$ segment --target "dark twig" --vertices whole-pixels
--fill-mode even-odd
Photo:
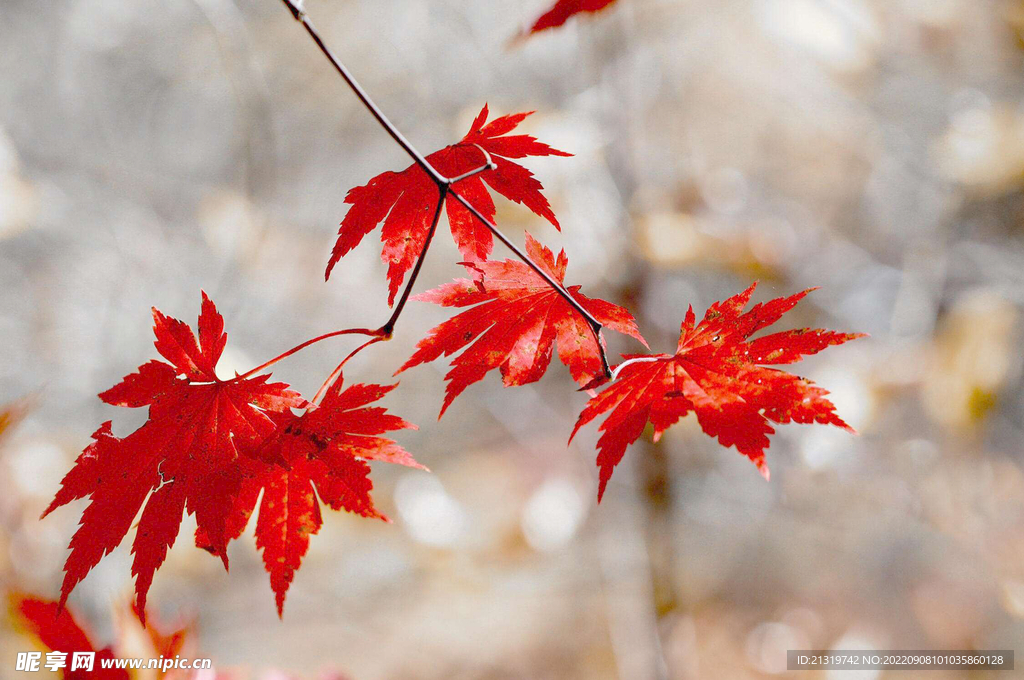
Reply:
[[[412,145],[387,117],[342,63],[337,59],[326,45],[299,2],[292,0],[282,0],[296,20],[300,22],[320,50],[331,63],[366,108],[374,117],[380,125],[407,154],[438,184],[446,183],[446,178],[437,171]]]
[[[412,289],[421,269],[430,245],[436,230],[449,188],[446,184],[441,189],[438,203],[421,251],[413,268],[405,288],[390,318],[380,330],[383,337],[388,339],[392,335],[395,324],[409,298]]]

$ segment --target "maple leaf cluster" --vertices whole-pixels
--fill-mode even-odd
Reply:
[[[757,284],[741,293],[711,306],[699,325],[690,306],[674,354],[627,354],[615,373],[616,379],[586,404],[570,436],[570,443],[580,428],[604,413],[611,412],[598,429],[604,434],[598,439],[599,502],[616,465],[650,421],[655,442],[667,428],[689,413],[694,413],[703,431],[726,447],[733,446],[752,461],[767,480],[769,473],[764,454],[770,443],[767,436],[774,433],[771,423],[829,424],[853,431],[836,413],[827,391],[808,380],[769,366],[796,363],[806,356],[864,335],[816,329],[799,329],[780,332],[750,340],[750,336],[776,322],[810,291],[772,300],[743,312]],[[559,357],[583,389],[598,388],[608,381],[601,371],[596,339],[576,312],[524,264],[507,261],[468,265],[478,276],[473,280],[461,279],[413,298],[449,307],[476,305],[432,329],[400,371],[463,350],[452,362],[441,416],[463,389],[498,367],[506,387],[539,381],[552,357],[552,346],[557,338]],[[584,297],[575,286],[568,288],[575,299],[607,327],[630,336],[647,345],[627,310],[607,302]],[[567,261],[562,251],[554,268],[551,252],[526,235],[531,257],[562,282]]]
[[[391,440],[378,436],[386,432],[415,427],[378,407],[367,407],[394,387],[356,384],[343,391],[340,377],[328,390],[321,404],[311,404],[283,383],[269,381],[269,375],[220,379],[215,370],[225,345],[224,320],[204,292],[196,337],[187,324],[153,310],[156,349],[167,361],[149,361],[99,397],[110,405],[133,408],[148,407],[148,421],[123,439],[114,435],[108,420],[93,435],[93,442],[79,456],[44,515],[76,499],[90,498],[71,542],[59,604],[102,558],[120,544],[140,510],[141,514],[132,548],[137,610],[144,619],[146,597],[154,575],[175,542],[184,512],[196,517],[196,545],[218,556],[228,568],[227,544],[243,532],[261,489],[264,493],[255,535],[281,612],[287,590],[309,544],[309,537],[321,528],[319,502],[367,517],[386,519],[372,505],[368,460],[377,460],[419,467],[412,457]]]
[[[598,501],[626,449],[651,422],[656,441],[667,427],[692,411],[704,432],[749,457],[767,479],[768,469],[764,455],[774,423],[824,423],[851,430],[836,414],[825,390],[807,380],[767,366],[793,363],[808,355],[861,336],[822,330],[791,330],[750,341],[750,336],[777,321],[810,291],[756,305],[744,314],[755,285],[744,292],[711,306],[698,326],[690,307],[675,354],[627,355],[614,383],[587,403],[570,437],[598,416],[611,411],[600,428],[597,463],[600,473]],[[452,231],[471,279],[458,279],[411,299],[465,310],[432,329],[396,374],[439,358],[456,355],[445,378],[448,382],[439,418],[465,389],[497,368],[506,387],[537,382],[545,374],[557,344],[558,356],[576,382],[587,389],[605,383],[601,339],[568,301],[525,262],[486,260],[492,246],[491,238],[466,241],[467,219],[479,229],[485,226],[449,195],[446,199]],[[386,173],[351,191],[346,199],[352,206],[342,223],[328,270],[383,219],[384,261],[390,262],[391,300],[402,282],[391,274],[404,275],[421,251],[440,189],[421,168],[414,164],[401,173]],[[482,159],[466,145],[478,145],[497,156],[566,155],[526,135],[501,137],[521,123],[526,114],[506,115],[486,124],[489,108],[485,105],[462,142],[426,157],[441,164],[441,174],[466,172]],[[461,182],[456,187],[489,220],[496,213],[484,182],[558,226],[539,183],[517,164],[515,178],[501,165],[468,180],[473,188],[466,193]],[[579,286],[567,286],[565,292],[604,327],[632,337],[648,347],[630,313],[618,305],[582,295]],[[563,249],[558,255],[526,233],[526,256],[555,282],[564,286],[568,259]],[[609,3],[560,2],[556,7],[562,22],[573,12],[598,10]],[[390,242],[418,243],[420,250],[388,260]],[[478,251],[466,246],[471,243],[487,245]]]
[[[413,282],[440,214],[442,193],[452,234],[469,275],[411,298],[462,311],[432,329],[396,374],[439,358],[453,357],[439,419],[461,393],[496,369],[507,387],[540,381],[556,353],[574,381],[593,395],[580,415],[569,441],[585,425],[605,414],[598,441],[599,502],[627,447],[651,424],[655,440],[682,417],[692,412],[705,433],[748,457],[767,479],[766,451],[774,423],[821,423],[846,428],[824,390],[810,381],[775,368],[860,336],[818,329],[790,330],[750,339],[795,306],[809,291],[746,308],[755,287],[710,307],[699,325],[690,307],[674,354],[630,355],[609,375],[600,327],[614,330],[647,346],[631,313],[617,305],[582,294],[580,286],[565,284],[568,260],[527,234],[524,261],[489,260],[493,247],[494,191],[559,227],[540,182],[515,160],[533,156],[569,156],[526,134],[510,135],[529,114],[504,115],[489,122],[486,104],[462,140],[425,158],[448,183],[437,180],[417,163],[400,172],[385,172],[347,193],[348,208],[325,274],[380,223],[391,304],[410,269]],[[204,292],[196,334],[186,324],[154,310],[155,347],[165,361],[150,361],[98,396],[109,405],[148,409],[148,421],[126,437],[114,436],[110,422],[103,423],[66,477],[45,514],[76,499],[90,499],[70,544],[59,605],[99,561],[118,546],[141,511],[132,548],[137,610],[141,618],[152,579],[176,540],[184,512],[196,517],[195,543],[228,564],[227,545],[241,535],[259,504],[255,533],[280,615],[289,586],[323,520],[320,505],[386,521],[371,500],[370,460],[422,468],[409,453],[383,434],[415,427],[374,404],[396,387],[359,383],[344,389],[339,366],[311,402],[267,374],[221,378],[215,371],[226,342],[223,319]],[[261,369],[321,339],[350,331],[372,336],[360,349],[390,337],[390,324],[378,331],[348,329],[307,341],[266,364]],[[592,11],[609,3],[558,3]]]

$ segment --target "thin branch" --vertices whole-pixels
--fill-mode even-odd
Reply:
[[[474,206],[454,189],[450,189],[450,194],[457,200],[486,227],[510,250],[557,292],[587,321],[594,333],[599,345],[601,345],[601,339],[599,334],[602,324],[588,311],[580,305],[562,285],[524,253]],[[608,365],[605,359],[605,369],[608,374]],[[602,349],[602,358],[604,353]]]
[[[328,378],[314,398],[313,403],[334,380],[346,361],[366,347],[377,342],[390,339],[396,322],[409,298],[413,286],[419,273],[437,226],[448,189],[446,185],[441,191],[437,207],[423,247],[400,299],[390,319],[381,328],[374,330],[363,328],[344,329],[324,334],[306,341],[294,347],[253,369],[237,377],[236,380],[245,379],[263,370],[317,342],[342,335],[356,334],[370,336],[371,340],[361,345],[348,355]]]
[[[327,339],[343,335],[354,334],[364,335],[376,338],[382,338],[383,335],[380,329],[374,330],[363,328],[354,328],[335,331],[321,335],[306,341],[300,344],[235,378],[233,380],[239,380],[247,378],[265,369],[311,345]]]
[[[326,45],[299,2],[292,0],[282,0],[295,19],[300,22],[321,51],[380,125],[405,152],[436,182],[440,184],[446,182],[446,178],[437,171],[412,145],[387,117],[344,65],[337,59]]]
[[[586,320],[595,338],[605,375],[610,377],[611,373],[601,333],[602,324],[575,300],[564,287],[540,267],[511,241],[475,207],[451,187],[452,183],[494,167],[493,162],[488,152],[478,145],[487,158],[487,165],[455,178],[448,178],[439,173],[415,147],[404,136],[387,117],[349,71],[334,55],[326,45],[299,2],[295,0],[282,0],[295,19],[299,21],[314,42],[335,68],[370,113],[399,146],[426,172],[442,191],[442,196],[446,190],[478,219],[500,241],[549,285],[578,313]],[[379,332],[387,337],[411,290],[409,284],[395,313],[389,321]],[[418,272],[430,242],[429,238],[425,243],[413,274],[413,280]],[[431,238],[439,216],[440,207],[430,232]]]

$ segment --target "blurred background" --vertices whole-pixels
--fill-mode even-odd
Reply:
[[[306,6],[328,41],[402,130],[426,153],[460,138],[485,100],[495,114],[538,109],[524,129],[576,157],[529,159],[564,227],[561,235],[520,206],[498,199],[498,222],[521,243],[523,229],[570,254],[568,281],[632,309],[654,351],[671,351],[687,305],[702,310],[759,279],[758,301],[820,285],[778,328],[820,326],[872,336],[809,359],[798,371],[825,386],[859,436],[820,426],[781,426],[768,454],[770,484],[744,457],[704,436],[690,417],[654,445],[646,438],[631,447],[598,507],[593,426],[565,448],[584,400],[557,361],[538,385],[507,390],[490,374],[436,422],[447,366],[443,361],[407,372],[386,405],[421,428],[397,437],[433,474],[374,465],[375,498],[393,526],[330,512],[290,590],[282,622],[250,534],[231,546],[232,571],[181,538],[157,576],[149,599],[164,618],[195,618],[197,651],[240,678],[553,678],[785,678],[785,649],[1024,648],[1024,399],[1020,353],[1024,280],[1024,2],[1011,0],[620,0],[608,10],[509,47],[509,40],[550,4],[545,0],[309,0]],[[0,581],[56,598],[67,546],[84,502],[37,520],[91,431],[107,418],[124,435],[145,415],[104,405],[94,396],[154,354],[149,307],[193,323],[205,288],[225,314],[230,341],[221,368],[245,370],[307,338],[339,327],[380,325],[389,314],[376,234],[341,262],[327,285],[322,276],[349,188],[409,161],[365,112],[278,0],[4,0],[0,12],[0,402],[19,408],[0,441]],[[70,603],[106,645],[131,587],[127,540],[75,592]],[[362,353],[347,369],[347,380],[385,382],[445,310],[411,302],[392,341]],[[278,364],[274,374],[310,394],[354,342],[340,337]],[[417,288],[422,290],[463,274],[443,224]],[[5,624],[0,630],[1,677],[12,677],[14,652],[29,646]],[[788,673],[806,679],[897,677],[873,672]],[[638,351],[633,341],[612,338],[615,352]],[[932,680],[971,676],[932,670]]]

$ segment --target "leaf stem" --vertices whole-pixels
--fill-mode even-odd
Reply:
[[[567,290],[516,246],[489,220],[452,187],[453,183],[494,167],[489,153],[480,146],[487,159],[487,165],[455,178],[447,178],[435,169],[426,158],[414,147],[388,118],[345,66],[338,60],[327,46],[298,0],[282,0],[295,19],[301,23],[307,33],[368,111],[389,135],[430,177],[442,191],[442,199],[429,234],[403,297],[391,318],[377,333],[389,338],[394,324],[411,291],[411,285],[421,265],[437,223],[446,190],[465,207],[513,253],[536,273],[564,299],[578,313],[586,320],[595,338],[605,375],[610,377],[611,373],[601,333],[602,324],[571,296]],[[299,346],[295,351],[313,342],[312,341]]]
[[[341,373],[344,366],[348,361],[365,348],[373,344],[386,340],[385,336],[377,336],[360,345],[348,354],[331,373],[318,390],[311,401],[314,404],[319,404],[322,398]]]
[[[344,329],[324,334],[308,340],[296,346],[237,377],[233,380],[240,380],[248,378],[257,373],[298,352],[311,345],[327,339],[343,335],[354,334],[364,335],[372,337],[376,339],[384,339],[381,329],[374,330],[363,328],[353,328],[349,329]]]
[[[358,347],[348,355],[328,378],[313,399],[314,403],[336,378],[344,364],[357,353],[369,345],[390,339],[397,320],[407,302],[414,284],[422,267],[423,262],[439,221],[441,212],[449,187],[445,184],[441,190],[436,210],[426,237],[423,247],[400,299],[391,317],[381,328],[374,330],[363,328],[344,329],[324,334],[306,341],[235,378],[235,380],[245,379],[310,346],[324,340],[342,335],[357,334],[369,336],[371,340]]]

